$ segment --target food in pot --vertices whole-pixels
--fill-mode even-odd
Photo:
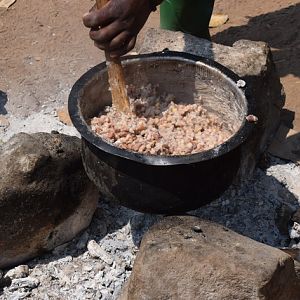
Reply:
[[[145,154],[174,156],[175,155],[187,155],[201,152],[215,147],[221,144],[231,137],[232,133],[218,117],[205,109],[199,104],[192,104],[178,103],[173,95],[169,94],[159,94],[157,85],[153,86],[149,84],[139,90],[130,85],[127,91],[130,99],[131,113],[126,114],[117,111],[114,107],[108,106],[100,113],[99,117],[94,117],[91,121],[92,130],[98,135],[106,141],[117,147],[128,150]]]

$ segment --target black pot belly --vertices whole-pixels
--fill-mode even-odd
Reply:
[[[222,194],[229,186],[232,182],[238,170],[240,159],[240,146],[227,153],[212,159],[195,163],[178,165],[160,166],[148,165],[140,163],[105,152],[94,146],[84,139],[82,139],[82,153],[84,165],[87,173],[91,180],[95,182],[101,193],[106,197],[117,202],[122,205],[141,212],[162,214],[167,213],[180,213],[198,208],[212,201]]]

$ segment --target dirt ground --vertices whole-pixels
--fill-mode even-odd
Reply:
[[[92,1],[66,0],[52,0],[48,1],[32,0],[18,0],[9,10],[0,10],[0,114],[7,115],[27,116],[34,112],[60,106],[66,103],[71,86],[87,69],[103,60],[103,53],[97,50],[89,39],[88,32],[82,25],[81,17],[93,3]],[[239,39],[261,40],[269,43],[273,50],[275,62],[287,95],[285,119],[294,120],[294,128],[300,130],[300,7],[299,1],[291,0],[269,0],[258,3],[253,0],[216,0],[215,13],[223,13],[229,15],[229,21],[224,25],[211,31],[214,41],[228,45]],[[154,27],[159,26],[159,15],[155,12],[145,26]]]

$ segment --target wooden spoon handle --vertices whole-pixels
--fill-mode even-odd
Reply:
[[[129,100],[127,96],[123,68],[121,62],[119,58],[111,58],[109,54],[105,50],[105,54],[107,63],[109,83],[111,91],[112,97],[112,102],[116,109],[123,112],[129,112],[130,109]],[[108,0],[96,0],[96,4],[98,9],[102,8],[105,5],[110,1]]]

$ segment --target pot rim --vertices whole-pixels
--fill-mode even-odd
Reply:
[[[165,166],[190,164],[208,160],[222,156],[240,145],[248,138],[254,128],[254,123],[247,122],[246,116],[254,113],[254,106],[249,95],[249,89],[246,84],[238,84],[238,82],[244,83],[244,80],[227,68],[220,64],[210,59],[192,54],[167,50],[165,51],[138,55],[126,56],[121,59],[124,64],[139,60],[144,58],[157,59],[168,59],[173,60],[177,58],[179,61],[202,64],[219,71],[224,76],[236,85],[237,89],[246,100],[246,110],[244,119],[239,129],[236,133],[223,143],[214,148],[198,153],[186,155],[171,156],[144,154],[133,152],[119,148],[105,141],[94,133],[90,127],[85,121],[81,113],[79,105],[79,100],[81,96],[81,90],[97,73],[106,69],[106,63],[103,62],[93,67],[80,77],[73,86],[69,95],[68,104],[68,108],[70,117],[74,126],[80,134],[82,138],[100,150],[118,157],[134,161],[142,164],[158,166]]]

